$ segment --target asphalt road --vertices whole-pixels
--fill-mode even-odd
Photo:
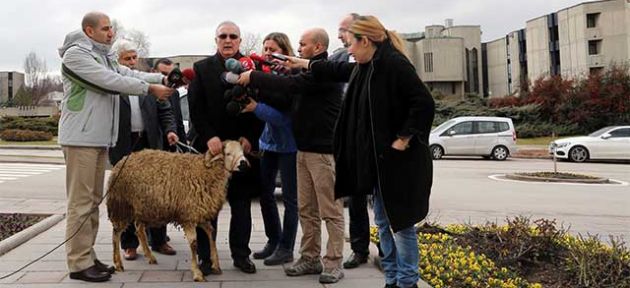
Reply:
[[[435,161],[434,187],[432,193],[429,220],[441,223],[465,222],[482,223],[488,220],[502,222],[506,217],[520,215],[529,216],[535,219],[543,217],[556,220],[567,227],[574,233],[622,236],[626,239],[630,239],[630,185],[581,185],[538,183],[527,183],[492,180],[489,176],[499,174],[518,172],[551,171],[554,165],[550,160],[512,159],[501,162],[471,158],[458,158]],[[15,198],[61,200],[65,199],[65,166],[60,165],[61,169],[53,169],[13,180],[6,180],[0,184],[0,198]],[[586,163],[580,164],[561,162],[558,166],[560,172],[575,172],[610,178],[630,183],[630,164],[598,163]],[[33,164],[25,164],[25,167],[42,170],[41,166],[28,166]],[[0,169],[10,169],[6,165]],[[22,166],[18,171],[25,171]]]

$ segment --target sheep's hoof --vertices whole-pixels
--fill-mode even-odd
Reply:
[[[194,282],[206,282],[206,279],[202,276],[204,275],[197,275],[193,277]]]
[[[116,271],[120,272],[124,272],[124,268],[121,264],[120,266],[116,266],[115,269]]]
[[[156,259],[154,258],[150,258],[148,261],[149,264],[158,264]]]
[[[217,267],[218,268],[211,268],[210,274],[215,275],[220,275],[222,274],[222,270],[221,269]]]

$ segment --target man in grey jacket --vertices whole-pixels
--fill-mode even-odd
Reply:
[[[58,141],[63,149],[66,165],[67,214],[66,239],[67,264],[70,271],[69,278],[93,282],[100,282],[109,280],[114,269],[99,261],[93,248],[99,226],[99,212],[98,205],[102,199],[105,166],[107,159],[107,149],[117,142],[120,93],[139,95],[151,94],[162,100],[172,94],[174,90],[163,85],[148,83],[165,83],[166,79],[160,74],[143,73],[118,65],[109,50],[114,36],[109,17],[101,12],[90,12],[82,19],[82,29],[69,33],[59,51],[62,61],[62,69],[64,92],[59,129]]]

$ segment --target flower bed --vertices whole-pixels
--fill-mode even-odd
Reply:
[[[41,215],[19,214],[6,214],[0,213],[0,241],[1,241],[35,224],[44,219],[48,215]]]
[[[444,227],[426,224],[417,228],[419,237],[418,242],[420,253],[419,272],[423,280],[434,287],[516,287],[520,288],[547,287],[630,287],[630,251],[617,239],[611,238],[611,245],[602,244],[595,236],[583,237],[570,236],[566,230],[556,227],[555,221],[541,219],[533,222],[523,217],[508,219],[506,225],[499,226],[495,222],[479,226],[465,225],[448,225]],[[377,230],[374,226],[371,230],[372,241],[378,243]]]

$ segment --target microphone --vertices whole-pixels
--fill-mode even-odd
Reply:
[[[241,57],[239,60],[240,63],[242,68],[246,71],[253,70],[257,69],[256,68],[254,61],[251,58],[247,57]]]
[[[238,84],[239,76],[239,75],[234,73],[230,71],[231,72],[225,72],[221,73],[221,79],[224,83],[229,84]]]
[[[249,56],[251,59],[262,64],[270,66],[276,65],[274,63],[267,60],[266,58],[259,55],[254,52],[252,52]]]
[[[183,70],[182,69],[182,74],[184,78],[190,82],[196,77],[194,70],[191,68],[187,68]]]
[[[230,58],[225,61],[225,66],[227,70],[235,74],[239,74],[245,71],[240,61],[232,58]]]

